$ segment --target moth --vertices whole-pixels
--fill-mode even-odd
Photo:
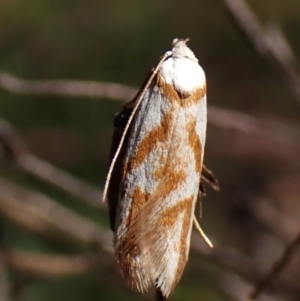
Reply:
[[[207,117],[206,98],[206,82],[205,75],[194,54],[187,45],[187,39],[174,39],[171,50],[166,53],[133,100],[126,104],[114,119],[115,130],[113,136],[110,155],[111,163],[104,190],[103,199],[107,197],[110,217],[110,226],[114,233],[113,244],[122,275],[133,290],[143,292],[153,285],[160,291],[162,296],[168,297],[180,279],[188,259],[193,222],[204,239],[210,244],[200,227],[194,215],[196,203],[200,195],[204,194],[203,182],[209,183],[214,189],[218,189],[218,183],[211,172],[203,164]]]

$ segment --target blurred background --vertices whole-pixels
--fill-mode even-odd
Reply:
[[[112,118],[121,107],[122,101],[129,100],[161,55],[170,48],[172,39],[190,37],[189,45],[196,55],[207,76],[209,112],[205,163],[219,179],[221,189],[218,194],[207,187],[207,195],[202,202],[203,216],[200,222],[215,245],[210,251],[196,234],[192,238],[190,259],[183,276],[169,300],[248,300],[249,292],[268,272],[273,264],[283,253],[287,245],[295,239],[300,228],[300,128],[300,83],[297,66],[300,50],[300,2],[296,0],[277,1],[271,0],[251,0],[246,8],[241,0],[162,1],[80,0],[0,0],[0,155],[1,159],[0,182],[0,300],[36,301],[127,300],[154,300],[152,291],[144,295],[131,293],[121,278],[112,252],[106,205],[100,203],[112,131]],[[300,252],[295,250],[289,263],[258,300],[300,300]]]

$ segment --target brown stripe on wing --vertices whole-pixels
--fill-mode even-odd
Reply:
[[[129,285],[133,290],[142,292],[148,288],[151,283],[150,282],[149,274],[144,268],[143,262],[138,262],[137,259],[138,257],[142,256],[141,248],[136,239],[136,234],[133,230],[133,224],[141,209],[146,202],[149,196],[148,194],[143,192],[137,185],[133,190],[132,195],[132,199],[130,203],[128,208],[129,212],[126,218],[122,222],[123,226],[129,231],[122,236],[115,236],[114,239],[115,253],[118,259],[118,262],[120,266],[122,275]]]
[[[185,206],[185,211],[183,225],[181,232],[180,241],[180,251],[179,251],[181,255],[178,264],[176,275],[176,277],[174,281],[172,289],[173,289],[180,279],[183,272],[188,259],[189,251],[189,246],[186,244],[188,243],[187,239],[188,235],[191,230],[192,224],[191,220],[193,217],[193,196],[191,196],[183,201]]]
[[[129,128],[120,152],[111,175],[109,186],[108,185],[107,197],[109,213],[110,226],[113,232],[115,231],[116,213],[120,196],[120,186],[123,179],[123,176],[121,172],[124,167],[124,158],[126,154],[127,147],[130,128]],[[152,69],[146,78],[141,87],[135,96],[132,100],[124,104],[121,111],[116,114],[114,118],[113,123],[115,128],[114,131],[110,150],[109,161],[109,166],[113,158],[119,145],[123,132],[126,126],[138,99],[145,86],[148,82],[152,74],[153,70]]]
[[[148,216],[142,212],[144,210],[146,202],[149,202],[148,207],[152,208],[150,207],[158,205],[156,200],[162,200],[166,198],[171,192],[177,190],[182,183],[187,179],[187,175],[183,168],[179,168],[179,170],[175,170],[173,166],[180,166],[180,160],[175,158],[172,160],[168,160],[168,161],[164,169],[164,173],[163,177],[160,181],[155,191],[151,194],[144,192],[137,186],[133,188],[132,192],[125,192],[131,200],[129,209],[129,213],[124,221],[126,226],[129,230],[129,236],[136,236],[136,223],[143,223],[143,220],[148,218]],[[123,250],[129,251],[132,247],[128,245],[123,245]]]
[[[163,142],[167,141],[168,137],[171,133],[171,129],[173,122],[174,116],[171,112],[165,114],[160,124],[151,130],[143,139],[139,144],[136,152],[126,165],[124,169],[124,175],[130,170],[138,167],[144,162],[146,158],[155,148],[159,142]]]
[[[184,221],[177,247],[177,252],[181,254],[180,259],[176,268],[177,272],[176,277],[170,276],[170,279],[165,282],[172,281],[166,286],[170,288],[163,294],[168,295],[180,278],[186,262],[188,250],[187,237],[191,227],[192,210],[193,206],[193,201],[196,196],[192,196],[179,201],[173,206],[167,208],[166,199],[171,193],[179,189],[181,185],[187,180],[186,166],[187,162],[183,155],[175,156],[182,141],[182,137],[176,136],[172,136],[172,144],[169,150],[168,156],[164,164],[164,168],[160,170],[161,178],[157,179],[158,185],[153,193],[149,195],[147,201],[137,214],[135,219],[131,221],[130,229],[128,235],[135,238],[135,245],[142,249],[142,254],[146,254],[144,270],[148,270],[147,266],[152,264],[151,255],[158,256],[157,260],[164,260],[167,265],[167,249],[164,252],[160,247],[161,243],[163,248],[167,248],[167,241],[161,239],[165,231],[169,231],[170,228],[180,212],[184,212]],[[162,262],[154,264],[154,270],[162,269],[161,273],[167,273]],[[152,274],[153,283],[160,275]]]
[[[170,206],[172,207],[167,207],[163,212],[161,216],[161,224],[167,229],[168,229],[172,228],[177,221],[178,219],[178,215],[183,212],[185,212],[184,217],[181,240],[186,239],[190,223],[190,219],[192,218],[192,210],[193,195],[182,200],[177,201],[176,205]],[[178,246],[178,251],[179,251],[183,250],[183,247],[182,240]]]
[[[178,91],[174,88],[173,84],[170,84],[166,83],[160,74],[158,74],[156,80],[156,84],[165,98],[171,101],[178,102],[182,107],[186,107],[199,103],[206,94],[206,84],[202,87],[196,89],[190,93],[187,93],[183,94]]]
[[[141,219],[137,229],[138,236],[137,240],[140,247],[147,250],[145,261],[146,264],[145,269],[152,271],[152,282],[165,283],[160,287],[165,296],[168,296],[178,282],[182,274],[188,258],[189,248],[189,240],[188,236],[191,231],[193,214],[193,205],[194,195],[180,200],[178,200],[175,205],[168,207],[160,214],[159,213],[160,211],[152,207],[149,201],[141,211],[141,215],[138,217]],[[164,233],[172,233],[172,229],[178,221],[178,217],[183,213],[183,221],[181,231],[178,242],[176,242],[175,248],[170,251],[167,237],[170,235],[165,236]],[[179,253],[179,258],[178,262],[170,262],[170,255],[168,251]],[[175,274],[169,275],[167,273],[168,267],[171,263],[177,265]],[[154,211],[160,216],[153,216],[153,210]],[[154,220],[148,221],[151,215]],[[154,203],[158,205],[161,199]]]
[[[187,122],[186,127],[186,128],[188,135],[188,142],[194,154],[195,160],[195,164],[196,172],[200,174],[202,169],[202,161],[201,159],[202,147],[199,136],[198,135],[196,131],[196,120],[194,118]]]
[[[151,285],[149,276],[147,272],[144,268],[143,262],[138,262],[136,259],[141,256],[142,252],[140,246],[136,242],[135,236],[131,233],[127,233],[119,242],[118,240],[118,246],[115,245],[115,254],[116,254],[121,273],[128,284],[133,290],[141,292],[145,291]]]
[[[134,221],[136,217],[143,206],[147,201],[149,197],[149,193],[146,193],[141,190],[140,187],[136,186],[135,186],[132,193],[131,197],[131,201],[129,209],[129,213],[124,221],[126,226],[126,227],[130,227],[132,223],[133,219]]]
[[[171,145],[167,146],[169,150],[166,156],[158,159],[161,165],[156,167],[153,171],[152,176],[156,180],[158,184],[155,190],[149,199],[149,201],[153,201],[158,198],[166,198],[172,191],[176,191],[185,180],[186,180],[187,176],[185,165],[186,165],[185,154],[178,154],[178,147],[179,149],[182,142],[182,136],[174,135],[172,137]]]
[[[130,253],[136,247],[132,245],[132,237],[136,237],[136,242],[138,239],[136,224],[139,228],[145,226],[147,229],[147,223],[151,217],[146,214],[147,209],[145,207],[149,208],[150,211],[156,206],[161,204],[159,200],[163,200],[173,191],[177,190],[182,183],[186,180],[187,175],[183,168],[178,168],[181,163],[179,158],[169,158],[164,168],[163,176],[160,180],[158,185],[155,191],[151,194],[143,192],[137,184],[131,191],[122,192],[127,194],[127,197],[131,199],[130,205],[129,209],[128,207],[129,212],[126,218],[123,222],[125,223],[126,227],[129,231],[120,248],[120,254],[126,250],[127,256],[132,257]],[[126,239],[128,242],[127,244]]]
[[[186,179],[186,172],[182,169],[174,170],[174,165],[178,167],[180,162],[174,158],[166,164],[164,176],[155,192],[151,195],[143,192],[138,186],[134,187],[131,196],[129,196],[132,200],[129,208],[130,212],[125,221],[126,227],[128,231],[125,236],[118,240],[118,245],[115,249],[122,271],[122,273],[129,284],[133,289],[137,290],[137,284],[146,288],[148,284],[143,282],[137,274],[140,275],[144,274],[145,280],[149,275],[149,271],[146,276],[147,269],[144,263],[136,264],[136,258],[140,256],[143,262],[144,250],[149,247],[148,243],[147,235],[154,235],[159,228],[155,228],[158,224],[154,223],[160,211],[159,207],[163,204],[163,200],[173,191],[177,189]],[[170,211],[166,211],[166,219],[168,214],[170,218],[175,217],[179,210],[183,210],[187,206],[187,202],[182,201],[180,206],[175,207],[172,214],[172,208]],[[182,248],[182,244],[180,241],[178,248]],[[182,232],[187,233],[184,226]],[[155,279],[152,280],[154,284]]]
[[[172,191],[176,191],[182,183],[186,180],[187,176],[186,172],[182,169],[176,170],[173,168],[169,168],[168,164],[163,170],[163,174],[158,186],[156,190],[151,197],[151,199],[156,198],[154,197],[158,195],[164,198],[168,196]],[[175,163],[177,161],[179,165],[177,166],[180,166],[180,160],[175,160],[174,158]]]

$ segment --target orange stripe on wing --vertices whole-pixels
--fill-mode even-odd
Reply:
[[[146,136],[140,143],[138,146],[136,154],[131,158],[127,164],[124,169],[124,174],[126,174],[130,169],[139,167],[145,160],[146,158],[157,145],[159,142],[163,142],[167,140],[168,136],[169,136],[174,117],[172,113],[166,113],[163,118],[160,125],[157,126],[149,132]]]
[[[178,218],[182,212],[184,214],[183,219],[180,237],[175,247],[174,251],[180,254],[179,260],[173,281],[171,285],[169,293],[173,289],[180,279],[187,261],[189,248],[188,245],[188,236],[192,224],[193,212],[192,213],[194,196],[193,195],[178,201],[175,205],[167,208],[163,212],[156,226],[156,230],[152,229],[154,231],[166,231],[172,234],[172,229],[178,221]],[[156,259],[152,256],[156,256],[156,252],[152,251],[150,246],[150,251],[149,253],[155,263]],[[155,240],[151,243],[155,248]],[[161,260],[166,260],[162,258]],[[162,227],[162,230],[159,228]],[[168,256],[167,254],[164,256]]]
[[[192,210],[193,206],[193,201],[194,197],[192,196],[184,200],[186,206],[185,211],[183,225],[181,232],[180,240],[179,253],[181,254],[177,269],[176,278],[174,281],[173,288],[177,284],[180,279],[186,264],[188,257],[189,249],[187,245],[187,239],[191,226],[191,219],[193,218],[193,214]]]
[[[132,222],[136,217],[143,206],[147,201],[149,197],[149,195],[148,193],[144,193],[138,186],[135,186],[132,193],[132,201],[130,204],[129,213],[127,217],[124,222],[125,222],[126,227],[130,227],[130,225]]]
[[[151,200],[153,197],[153,200],[156,196],[160,196],[163,198],[167,197],[171,192],[176,190],[179,188],[180,184],[184,182],[186,179],[187,175],[184,169],[176,170],[174,170],[173,166],[168,165],[164,168],[163,173],[163,177],[160,182],[159,185],[154,193],[151,197]],[[173,161],[178,161],[178,164],[180,164],[180,160],[175,160]],[[176,165],[179,166],[181,165]]]
[[[177,221],[178,215],[182,212],[186,212],[185,214],[185,221],[187,217],[190,219],[190,216],[187,216],[186,215],[191,212],[191,208],[193,199],[193,195],[177,202],[177,204],[171,207],[166,208],[162,214],[161,219],[163,226],[167,228],[168,229],[174,225]],[[187,223],[183,223],[185,224],[183,225],[188,224],[188,220]],[[186,209],[190,208],[190,210]]]
[[[118,259],[118,262],[121,268],[121,271],[129,286],[133,289],[137,291],[143,291],[149,284],[143,269],[142,265],[138,264],[135,260],[137,258],[142,254],[141,249],[136,240],[136,233],[133,231],[129,231],[121,237],[115,237],[115,239],[118,239],[118,244],[115,243],[115,252]],[[141,209],[146,202],[149,196],[148,194],[143,192],[138,186],[135,186],[132,193],[132,201],[129,205],[130,207],[128,208],[129,212],[127,216],[123,222],[127,229],[131,229]]]
[[[197,134],[196,129],[196,120],[194,119],[192,120],[191,120],[187,123],[186,128],[188,135],[188,142],[190,146],[194,153],[195,160],[195,164],[196,172],[200,174],[201,173],[202,165],[201,159],[202,147],[199,137]]]
[[[178,102],[182,107],[186,107],[199,103],[206,94],[206,85],[200,88],[195,89],[195,90],[185,94],[180,93],[174,88],[173,84],[167,84],[159,73],[156,78],[156,84],[165,98],[172,102],[173,101]]]

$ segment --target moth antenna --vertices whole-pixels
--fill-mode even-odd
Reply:
[[[193,222],[195,227],[199,234],[210,248],[213,248],[213,245],[202,229],[195,216],[194,214],[193,218]]]
[[[152,73],[148,81],[141,92],[136,104],[131,114],[125,127],[117,149],[111,162],[107,175],[106,179],[102,198],[102,202],[105,202],[109,185],[109,184],[113,170],[114,167],[119,154],[121,149],[127,133],[132,121],[135,114],[147,90],[162,64],[168,57],[172,55],[172,51],[167,51],[162,57],[157,66]]]

